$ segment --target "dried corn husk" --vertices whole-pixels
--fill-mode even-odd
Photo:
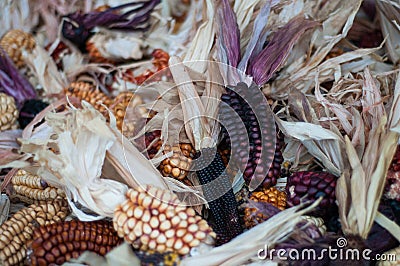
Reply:
[[[43,88],[46,94],[56,94],[61,92],[69,84],[64,73],[58,71],[57,67],[54,61],[51,57],[40,45],[36,45],[32,52],[24,54],[24,59],[27,64],[33,72],[38,80],[40,87]]]

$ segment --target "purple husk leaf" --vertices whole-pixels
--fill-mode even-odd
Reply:
[[[256,55],[260,53],[265,42],[269,34],[269,31],[264,31],[264,29],[267,24],[271,8],[280,2],[277,0],[268,0],[262,8],[256,18],[254,23],[252,36],[247,46],[244,54],[239,64],[238,69],[245,72],[247,68],[249,59]]]
[[[253,76],[254,81],[260,86],[266,83],[279,68],[284,64],[290,53],[294,45],[305,31],[318,25],[318,22],[306,19],[302,16],[297,16],[291,20],[274,34],[271,40],[265,48],[257,55],[252,56],[247,71],[249,75]]]
[[[104,11],[100,12],[95,11],[84,14],[77,12],[64,16],[75,22],[82,26],[87,30],[90,30],[97,26],[106,27],[110,29],[118,29],[131,30],[144,29],[144,25],[141,25],[141,23],[145,23],[149,18],[152,11],[156,5],[160,3],[160,0],[149,0],[151,1],[135,2],[121,5],[116,7],[110,8]],[[128,7],[133,7],[132,9],[122,14],[116,14],[113,12],[121,10]]]
[[[240,42],[239,38],[240,34],[239,29],[237,23],[236,16],[231,7],[228,0],[222,0],[221,4],[218,9],[217,19],[219,26],[219,36],[218,40],[221,58],[220,59],[221,62],[226,63],[233,67],[237,67],[240,57]]]
[[[21,75],[19,71],[15,66],[12,61],[4,50],[0,46],[0,92],[4,92],[14,98],[20,108],[25,100],[32,99],[36,98],[36,92],[32,85],[27,81],[23,75]]]

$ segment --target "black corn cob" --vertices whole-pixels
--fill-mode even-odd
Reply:
[[[221,99],[225,104],[220,104],[220,116],[221,122],[225,128],[224,136],[227,142],[230,142],[233,158],[231,158],[236,165],[242,170],[245,181],[249,184],[252,179],[263,181],[262,186],[267,188],[275,185],[280,174],[280,165],[283,160],[281,152],[276,150],[281,148],[281,145],[275,145],[281,141],[276,141],[277,136],[274,119],[265,98],[257,86],[253,84],[249,87],[244,83],[240,82],[236,86],[226,89],[226,93],[222,95]],[[276,154],[276,160],[273,159]]]
[[[216,245],[220,245],[229,241],[233,238],[242,233],[242,228],[239,221],[238,206],[229,177],[226,173],[222,158],[219,152],[212,148],[203,148],[202,150],[197,152],[194,158],[194,164],[196,173],[201,185],[202,185],[204,196],[209,205],[209,221],[217,235]]]

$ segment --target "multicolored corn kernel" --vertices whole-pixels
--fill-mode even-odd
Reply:
[[[232,184],[229,177],[226,172],[222,158],[219,152],[213,148],[204,148],[195,154],[194,161],[194,169],[202,188],[204,196],[208,203],[209,207],[209,212],[208,221],[217,235],[216,245],[221,245],[229,241],[243,232],[243,228],[240,224],[240,219],[238,209],[238,204],[232,189]]]
[[[4,93],[0,93],[0,131],[6,131],[4,130],[14,129],[18,127],[17,121],[19,113],[15,102],[14,98]]]
[[[286,207],[286,201],[287,197],[285,192],[284,191],[280,191],[274,187],[271,188],[265,188],[259,191],[256,191],[252,192],[249,199],[258,202],[264,202],[269,203],[283,211]]]
[[[12,196],[18,197],[21,200],[28,203],[43,201],[53,200],[57,198],[65,198],[65,192],[61,189],[50,186],[43,180],[38,176],[21,169],[12,177],[11,181],[14,193],[16,193]]]
[[[122,242],[116,233],[111,222],[103,221],[86,222],[76,221],[69,221],[67,222],[61,222],[39,227],[34,232],[34,236],[33,240],[28,247],[30,251],[29,259],[32,265],[48,265],[55,264],[60,265],[68,261],[72,258],[78,258],[84,251],[91,251],[103,256]]]
[[[102,105],[109,106],[112,104],[112,99],[102,92],[96,87],[89,83],[80,81],[81,82],[72,82],[68,88],[64,89],[64,93],[68,96],[72,96],[77,98],[81,100],[85,100],[92,105],[99,111],[102,113],[106,113],[106,108]]]
[[[291,176],[287,178],[286,191],[288,198],[288,206],[292,206],[300,204],[301,201],[309,201],[313,202],[322,196],[323,198],[316,210],[319,214],[319,215],[324,216],[329,213],[333,212],[336,208],[336,200],[335,191],[336,187],[337,177],[329,173],[325,172],[320,172],[305,171],[301,172],[294,172]]]
[[[160,253],[170,252],[176,252],[181,255],[187,255],[191,248],[197,246],[202,242],[206,242],[215,236],[207,222],[197,215],[193,209],[182,205],[176,195],[169,191],[149,186],[136,189],[138,190],[130,189],[126,194],[127,200],[117,207],[114,213],[113,223],[119,237],[122,237],[134,247],[145,251],[150,250],[154,250]]]
[[[8,220],[0,226],[0,265],[16,265],[21,263],[25,258],[27,254],[27,243],[32,239],[34,230],[37,225],[46,225],[62,221],[68,215],[69,211],[67,201],[60,199],[58,199],[53,201],[38,205],[33,204],[28,207],[22,209],[16,213]]]
[[[18,29],[12,29],[5,33],[0,40],[0,45],[5,51],[13,61],[17,68],[24,67],[25,63],[22,57],[23,50],[30,52],[36,47],[36,42],[32,34],[23,31]]]
[[[191,144],[186,144],[183,143],[172,146],[166,144],[163,151],[164,154],[168,153],[172,151],[172,156],[163,160],[160,165],[159,168],[163,176],[169,176],[174,178],[178,180],[182,180],[187,177],[188,172],[190,169],[194,155],[195,150]]]
[[[221,96],[222,102],[220,106],[220,118],[224,126],[223,134],[226,142],[230,145],[232,152],[232,159],[238,167],[238,169],[243,169],[243,177],[248,185],[254,178],[257,180],[263,180],[263,183],[259,185],[265,187],[270,187],[275,185],[280,173],[280,165],[284,158],[280,158],[275,162],[279,165],[274,172],[275,164],[274,159],[275,155],[280,156],[279,152],[276,154],[277,149],[281,149],[276,144],[277,133],[276,132],[275,123],[267,102],[257,86],[253,85],[249,87],[244,83],[239,83],[235,86],[230,88],[226,88],[226,93]],[[271,162],[270,168],[265,170],[265,162]]]

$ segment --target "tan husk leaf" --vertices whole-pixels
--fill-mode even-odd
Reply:
[[[170,58],[170,70],[177,86],[182,107],[186,133],[190,141],[197,151],[207,147],[212,147],[216,144],[211,140],[211,128],[205,116],[205,109],[188,73],[180,58],[174,56]]]
[[[66,77],[64,73],[58,71],[56,64],[52,58],[40,45],[36,45],[34,49],[31,53],[25,53],[24,60],[34,73],[40,84],[48,95],[51,94],[55,94],[59,93],[68,86],[68,82]]]
[[[287,122],[276,117],[277,123],[279,124],[279,128],[283,131],[285,135],[299,140],[307,149],[309,153],[319,160],[324,165],[328,172],[338,176],[343,172],[345,165],[344,158],[342,152],[343,141],[342,137],[329,130],[326,129],[319,125],[302,122]]]

